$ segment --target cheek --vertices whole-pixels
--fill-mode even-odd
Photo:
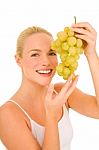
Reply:
[[[55,68],[58,64],[58,60],[56,56],[53,60],[52,58],[52,63],[54,67],[55,65]]]
[[[31,69],[36,68],[37,64],[38,66],[38,61],[34,60],[30,58],[28,59],[24,59],[23,64],[24,67],[28,69]]]

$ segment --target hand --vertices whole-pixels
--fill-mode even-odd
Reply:
[[[80,22],[82,23],[73,24],[72,26],[72,30],[76,33],[75,36],[85,41],[86,42],[86,46],[84,48],[84,52],[85,56],[87,56],[91,54],[96,53],[95,48],[96,50],[96,42],[97,34],[95,30],[89,23],[85,22]]]
[[[58,112],[63,106],[63,104],[65,104],[68,98],[74,90],[77,82],[78,80],[78,76],[74,79],[76,80],[72,80],[73,75],[71,75],[64,85],[60,92],[53,98],[53,95],[54,87],[51,83],[50,86],[49,85],[48,89],[45,99],[45,108],[46,112],[50,113],[55,116],[56,114],[56,117]]]

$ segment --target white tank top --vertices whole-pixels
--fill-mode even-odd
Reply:
[[[59,134],[60,144],[60,150],[70,150],[70,146],[73,134],[73,132],[69,117],[67,108],[66,107],[64,103],[63,108],[63,115],[61,119],[58,123]],[[18,106],[25,114],[29,119],[30,121],[32,132],[32,133],[35,137],[42,148],[43,140],[44,142],[44,137],[45,127],[39,124],[35,121],[32,119],[31,118],[27,113],[19,104],[12,100],[8,100],[11,102],[12,102]],[[50,138],[49,139],[50,141]]]

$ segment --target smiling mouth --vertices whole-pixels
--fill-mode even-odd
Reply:
[[[52,69],[46,69],[44,70],[36,70],[37,73],[42,74],[51,74],[52,73]]]

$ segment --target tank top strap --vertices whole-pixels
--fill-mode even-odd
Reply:
[[[18,103],[13,100],[8,100],[8,103],[10,101],[11,102],[18,106],[22,111],[28,118],[30,121],[32,120],[30,116],[28,114]]]

